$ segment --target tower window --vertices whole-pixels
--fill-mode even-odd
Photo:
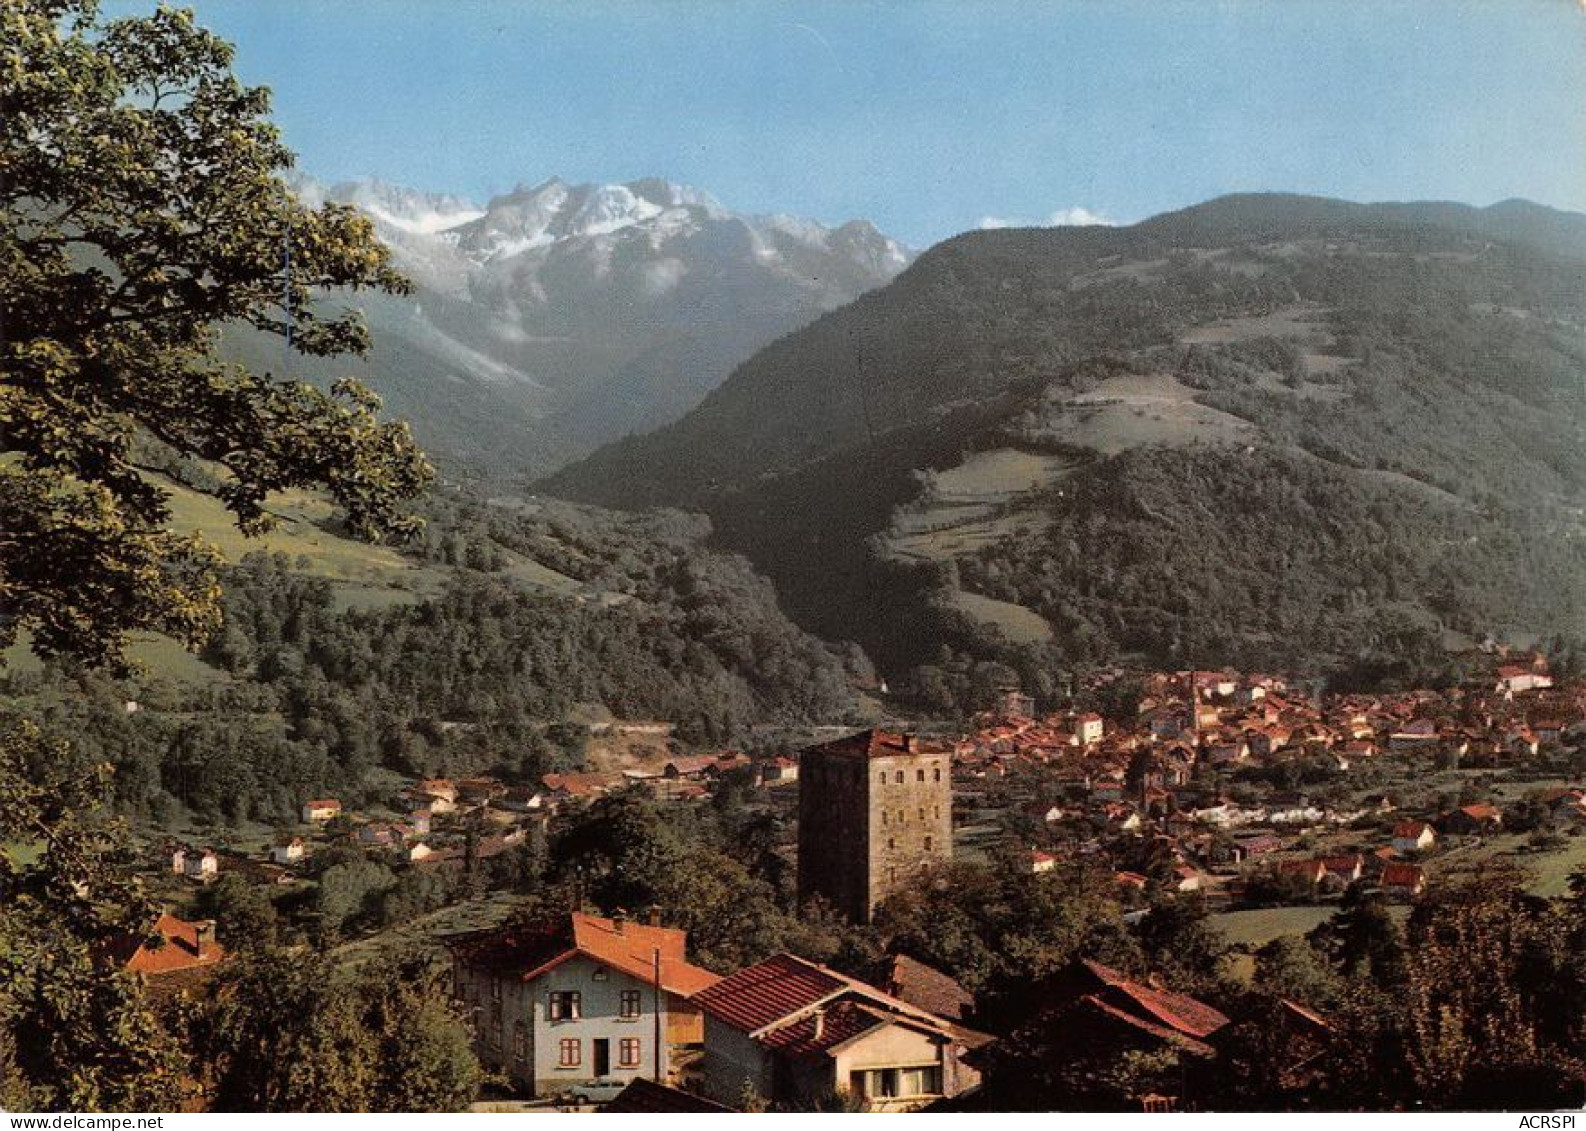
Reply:
[[[902,784],[906,778],[903,770],[897,770],[895,776],[895,780],[896,784]]]
[[[928,835],[924,839],[924,849],[929,852],[932,848],[933,838]]]
[[[891,850],[896,848],[896,838],[888,838],[888,849]]]
[[[918,811],[919,820],[924,821],[926,817],[926,811],[924,807],[920,807]]]
[[[941,782],[941,770],[939,766],[933,770],[934,776],[934,782]]]
[[[887,811],[883,810],[881,812],[881,821],[884,826],[888,823],[888,816]]]
[[[922,783],[927,779],[923,768],[917,770],[917,774],[916,781]]]
[[[886,774],[883,770],[878,776],[878,784],[885,785],[886,783]]]

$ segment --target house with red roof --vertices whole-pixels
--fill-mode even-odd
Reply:
[[[217,942],[214,920],[187,921],[163,912],[145,934],[126,934],[111,941],[103,952],[103,960],[142,978],[154,997],[167,997],[188,992],[202,985],[226,958],[226,950]]]
[[[342,808],[340,801],[335,799],[326,798],[310,800],[303,804],[301,812],[301,818],[304,823],[320,823],[329,821],[341,814]]]
[[[1421,866],[1408,863],[1391,861],[1385,863],[1379,881],[1384,893],[1391,897],[1402,898],[1411,898],[1421,893],[1425,886],[1425,875]]]
[[[1459,835],[1483,835],[1498,831],[1502,826],[1502,812],[1494,805],[1487,803],[1479,803],[1464,806],[1447,815],[1443,820],[1443,826],[1446,832]]]
[[[626,920],[574,912],[545,923],[504,928],[458,936],[449,942],[454,968],[454,993],[473,1018],[475,1052],[484,1064],[532,1096],[577,1094],[580,1089],[621,1084],[640,1076],[665,1079],[670,1074],[674,1050],[702,1042],[705,1022],[689,998],[719,981],[718,976],[686,961],[686,931]]]
[[[1405,820],[1393,825],[1391,847],[1399,853],[1412,853],[1424,851],[1435,843],[1436,835],[1430,824],[1417,820]]]
[[[807,1101],[844,1093],[860,1100],[868,1111],[908,1111],[962,1093],[978,1084],[978,1073],[963,1062],[963,1054],[988,1042],[991,1038],[878,989],[795,955],[783,954],[738,972],[699,993],[692,999],[705,1013],[704,1091],[708,1098],[731,1105],[750,1092],[772,1102]]]
[[[1327,866],[1322,859],[1308,859],[1286,860],[1277,863],[1275,871],[1279,877],[1303,881],[1313,886],[1320,884],[1328,874]]]
[[[1180,1060],[1180,1079],[1190,1078],[1192,1065],[1209,1061],[1217,1055],[1213,1037],[1230,1024],[1230,1019],[1215,1008],[1191,996],[1165,988],[1155,978],[1137,979],[1092,960],[1078,960],[1030,991],[1036,1007],[1007,1040],[1011,1048],[1041,1048],[1043,1056],[1096,1062],[1115,1060],[1133,1053],[1169,1054]],[[1182,1097],[1166,1097],[1170,1107]]]

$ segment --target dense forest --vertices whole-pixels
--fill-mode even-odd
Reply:
[[[1374,660],[1436,666],[1444,651],[1445,628],[1480,637],[1490,629],[1511,624],[1581,625],[1586,614],[1586,577],[1579,568],[1577,543],[1555,537],[1526,513],[1477,515],[1456,500],[1428,501],[1325,461],[1289,449],[1139,448],[1096,463],[1067,478],[1049,501],[1052,524],[1043,539],[990,546],[961,565],[962,581],[976,591],[1025,605],[1049,618],[1075,658],[1105,660],[1132,653],[1166,666],[1246,665],[1274,670],[1324,672],[1346,663]]]

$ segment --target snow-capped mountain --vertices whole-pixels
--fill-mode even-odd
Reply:
[[[352,371],[385,395],[389,410],[412,421],[421,441],[446,462],[497,475],[542,474],[626,433],[648,431],[683,415],[760,347],[891,279],[911,261],[911,252],[861,220],[833,228],[802,218],[734,214],[704,192],[656,179],[605,185],[571,185],[556,178],[497,197],[485,205],[366,180],[326,186],[304,179],[294,187],[309,203],[332,200],[353,204],[368,215],[417,290],[409,297],[346,295],[366,311],[376,346],[366,363],[339,363],[331,377]]]

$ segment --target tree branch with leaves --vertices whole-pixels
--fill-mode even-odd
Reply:
[[[12,0],[0,14],[0,315],[0,648],[29,632],[36,650],[118,668],[126,632],[154,629],[196,645],[218,626],[217,553],[200,539],[170,533],[168,494],[133,464],[133,445],[150,438],[220,470],[215,492],[248,534],[268,527],[267,495],[295,487],[326,489],[362,537],[401,539],[417,527],[402,505],[420,493],[433,473],[403,423],[381,421],[377,396],[354,382],[339,381],[328,390],[227,364],[214,354],[221,328],[242,323],[279,336],[306,359],[367,351],[369,334],[356,311],[328,308],[327,293],[342,288],[408,292],[367,220],[347,206],[303,206],[283,178],[295,160],[268,119],[269,91],[243,86],[231,72],[232,46],[197,26],[191,13],[163,8],[146,17],[103,21],[93,0]]]

